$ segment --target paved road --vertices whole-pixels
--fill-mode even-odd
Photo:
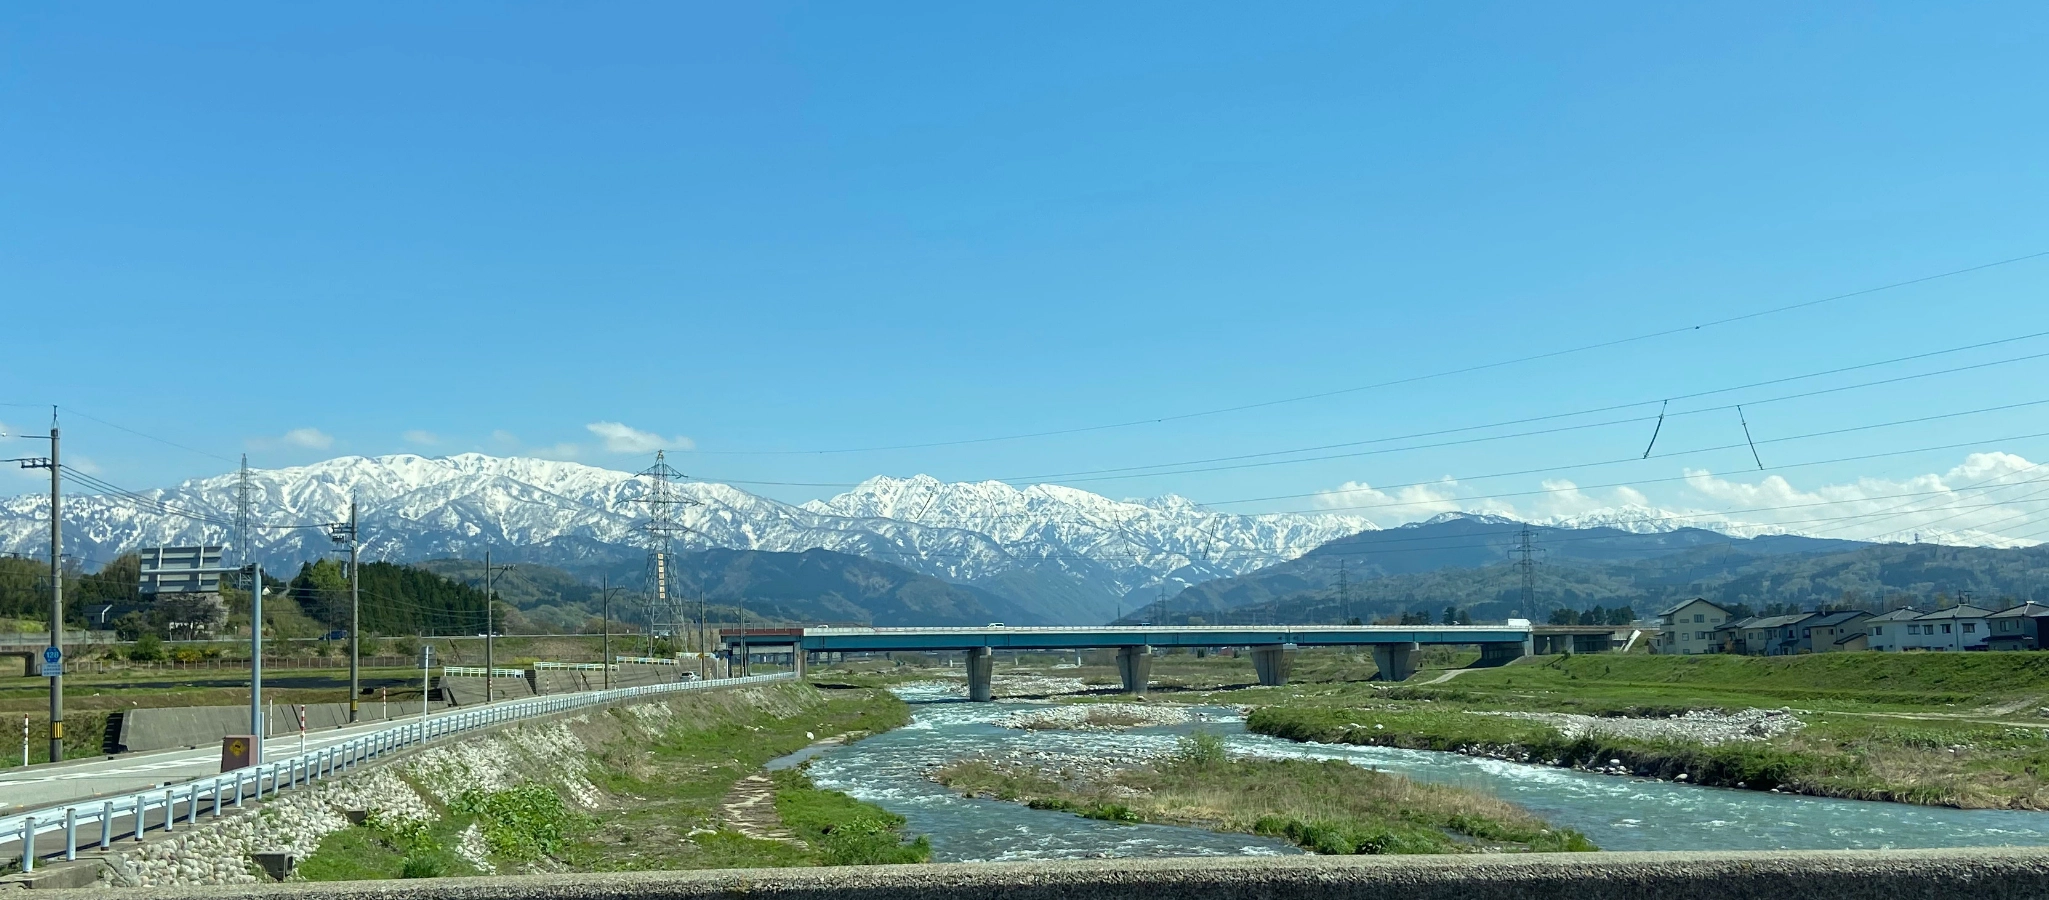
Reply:
[[[73,762],[0,773],[0,814],[7,814],[95,797],[125,794],[220,773],[220,747],[210,746],[190,749],[88,757]],[[339,729],[307,732],[304,747],[314,750],[402,722],[418,721],[417,715],[409,719],[367,722]],[[296,731],[289,736],[269,738],[265,744],[267,759],[278,759],[298,753],[301,741]],[[459,710],[444,707],[432,714],[432,718],[484,708],[467,706]],[[500,705],[519,701],[503,700]]]

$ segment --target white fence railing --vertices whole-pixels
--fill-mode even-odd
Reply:
[[[99,849],[110,849],[117,837],[116,822],[125,817],[131,820],[122,833],[139,842],[150,829],[174,833],[181,819],[190,827],[199,822],[203,808],[218,817],[227,807],[241,807],[245,801],[310,786],[315,781],[347,773],[362,764],[412,749],[436,739],[485,727],[644,696],[706,690],[795,679],[794,673],[786,673],[619,688],[523,700],[412,720],[354,737],[321,749],[214,776],[117,798],[99,799],[52,806],[0,818],[0,845],[18,840],[22,871],[33,871],[37,858],[77,859],[80,831],[92,832]],[[60,834],[63,848],[37,852],[39,836]]]

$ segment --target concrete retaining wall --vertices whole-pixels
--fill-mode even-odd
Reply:
[[[248,733],[250,715],[248,706],[209,706],[202,707],[131,708],[123,712],[114,736],[116,746],[123,752],[144,752],[193,746],[218,746],[224,736]],[[308,704],[307,725],[309,732],[342,727],[347,724],[347,704],[343,703]],[[296,707],[278,704],[273,717],[266,709],[271,736],[284,736],[297,731]],[[361,721],[382,721],[379,711],[385,705],[371,699],[360,704]],[[389,705],[393,718],[419,712],[417,703],[406,705],[394,703]]]
[[[1512,898],[1571,900],[1768,900],[2014,900],[2049,897],[2049,848],[1996,850],[1561,854],[1422,857],[1312,857],[1089,861],[563,875],[145,890],[95,890],[101,898],[269,898],[305,900],[724,900],[743,895],[760,900],[1147,900],[1160,897],[1198,897],[1204,900],[1490,900]]]

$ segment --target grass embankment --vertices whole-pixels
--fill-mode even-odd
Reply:
[[[722,827],[718,803],[739,780],[760,770],[767,761],[795,751],[826,735],[877,733],[909,722],[909,707],[885,691],[820,691],[796,684],[769,692],[778,702],[760,706],[737,699],[739,691],[704,694],[695,710],[679,710],[672,725],[650,742],[629,736],[605,742],[598,756],[602,775],[593,780],[608,796],[622,799],[618,807],[575,841],[564,861],[578,870],[663,869],[806,865],[827,863],[828,845],[815,843],[807,848],[783,842],[753,839]],[[890,814],[832,793],[846,800],[836,808],[856,821],[871,822]],[[829,817],[806,822],[832,825]]]
[[[299,870],[313,880],[410,877],[476,873],[458,850],[466,830],[476,825],[492,865],[500,871],[600,871],[826,865],[922,861],[930,852],[923,839],[907,842],[898,816],[811,784],[800,772],[778,775],[775,807],[802,843],[746,836],[726,823],[719,804],[740,780],[759,771],[764,763],[830,735],[875,733],[908,722],[908,707],[885,691],[819,691],[807,685],[788,684],[683,696],[667,701],[663,716],[619,706],[572,726],[594,763],[587,774],[598,793],[594,806],[574,806],[548,772],[537,768],[527,782],[505,791],[467,794],[437,809],[435,821],[402,828],[374,821],[330,835]]]
[[[1283,837],[1313,852],[1331,854],[1447,853],[1480,850],[1580,851],[1597,849],[1579,832],[1553,828],[1529,812],[1503,801],[1449,785],[1420,783],[1342,762],[1230,758],[1214,735],[1200,735],[1184,741],[1180,752],[1163,760],[1082,777],[1037,767],[1001,765],[982,759],[962,760],[934,774],[939,781],[966,794],[1023,802],[1035,808],[1057,810],[1108,821],[1173,824]]]
[[[1447,684],[1377,690],[1335,685],[1299,685],[1283,701],[1262,706],[1249,718],[1248,729],[1284,738],[1440,750],[1519,759],[1544,764],[1600,768],[1615,760],[1634,774],[1732,787],[1971,808],[2049,808],[2049,738],[2035,712],[2049,688],[2049,654],[1893,654],[1859,653],[1772,658],[1720,656],[1586,656],[1549,658],[1497,669],[1466,672]],[[1806,727],[1762,740],[1707,745],[1683,739],[1644,739],[1596,733],[1570,738],[1548,723],[1472,713],[1495,710],[1543,710],[1601,716],[1665,716],[1696,709],[1723,710],[1793,707]]]

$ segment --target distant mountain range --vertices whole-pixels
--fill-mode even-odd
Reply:
[[[793,506],[716,483],[680,482],[679,587],[783,620],[950,624],[1088,624],[1163,615],[1152,604],[1163,595],[1173,615],[1219,620],[1334,616],[1339,603],[1364,618],[1455,602],[1505,616],[1519,605],[1520,579],[1509,562],[1524,525],[1507,519],[1454,513],[1383,531],[1361,517],[1332,514],[1233,515],[1210,511],[1177,496],[1121,501],[1058,485],[951,483],[919,477],[871,479],[836,497]],[[334,549],[321,524],[345,519],[351,496],[360,502],[366,559],[421,563],[446,572],[488,552],[533,574],[530,616],[566,628],[598,610],[588,601],[600,576],[638,592],[647,552],[637,542],[649,482],[631,473],[557,461],[464,454],[437,459],[409,455],[341,458],[303,467],[251,471],[259,557],[282,573]],[[1752,527],[1680,528],[1654,509],[1615,509],[1539,525],[1536,539],[1539,606],[1638,603],[1697,593],[1723,598],[1803,598],[1941,587],[2036,597],[2031,564],[2049,553],[1859,543],[1773,534]],[[238,477],[229,473],[133,496],[73,495],[65,504],[67,550],[92,570],[121,553],[158,545],[230,542]],[[44,553],[48,510],[42,495],[0,499],[0,551]]]
[[[1334,540],[1288,562],[1189,588],[1127,615],[1124,621],[1235,623],[1368,621],[1414,611],[1439,616],[1448,604],[1492,620],[1518,615],[1542,621],[1553,609],[1630,606],[1644,616],[1681,599],[1700,596],[1725,604],[1760,608],[1787,603],[1809,609],[1824,602],[1881,607],[1903,603],[1932,606],[1938,593],[1956,597],[1963,592],[1989,603],[2005,600],[2049,600],[2049,546],[2007,549],[1911,544],[1876,544],[1786,535],[1747,538],[1690,528],[1649,535],[1610,528],[1532,528],[1532,601],[1523,602],[1519,547],[1526,525],[1500,518],[1451,514],[1425,522]]]
[[[635,624],[651,621],[661,624],[700,619],[739,625],[744,615],[754,622],[896,626],[979,626],[994,622],[1021,625],[1056,624],[1038,611],[991,591],[912,572],[894,565],[826,550],[791,552],[715,549],[677,553],[671,568],[670,596],[678,599],[673,609],[649,609],[640,588],[641,572],[637,564],[603,573],[630,589],[614,595],[611,612],[616,621]],[[505,602],[518,608],[534,630],[565,632],[580,630],[603,612],[603,599],[588,572],[576,574],[549,566],[518,564],[494,577],[493,589]],[[481,580],[481,562],[442,558],[414,564],[455,580],[474,584]]]
[[[948,484],[920,475],[912,478],[874,478],[830,500],[788,505],[718,483],[683,482],[677,492],[692,502],[678,513],[689,534],[678,541],[680,549],[734,549],[792,553],[820,549],[897,565],[911,572],[976,587],[1029,608],[1042,621],[1096,623],[1111,619],[1126,595],[1184,586],[1294,558],[1321,543],[1373,527],[1363,518],[1333,515],[1233,515],[1208,511],[1178,496],[1128,502],[1051,484],[1019,488],[996,482]],[[303,467],[251,471],[257,517],[256,552],[270,567],[289,568],[333,549],[323,529],[309,526],[344,520],[351,496],[360,501],[366,559],[405,562],[451,557],[478,558],[488,549],[500,559],[592,572],[637,563],[646,556],[636,539],[648,482],[629,473],[567,462],[464,454],[438,459],[409,455],[340,458]],[[160,544],[230,543],[238,477],[228,473],[130,497],[75,494],[65,504],[67,550],[94,567],[122,553]],[[47,552],[47,501],[30,493],[0,502],[0,548],[23,553]]]

